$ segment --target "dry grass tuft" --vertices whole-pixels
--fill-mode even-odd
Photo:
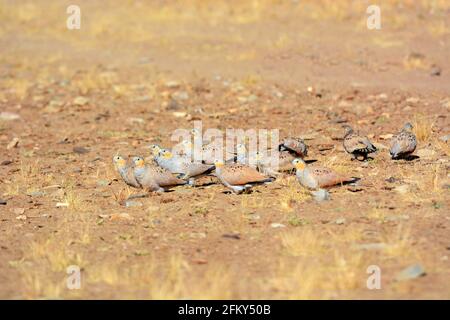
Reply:
[[[419,116],[416,115],[412,124],[413,126],[413,131],[417,138],[419,142],[428,142],[433,133],[434,124],[435,122],[431,120],[427,117],[423,115],[419,115]]]

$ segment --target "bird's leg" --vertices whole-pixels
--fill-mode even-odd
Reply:
[[[188,179],[188,185],[192,187],[195,187],[195,178],[192,177]]]

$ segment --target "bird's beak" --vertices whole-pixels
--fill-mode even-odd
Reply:
[[[138,159],[140,160],[135,161],[135,165],[138,167],[140,167],[144,166],[144,160],[142,159]]]
[[[164,158],[168,159],[172,158],[172,153],[171,152],[167,152],[164,154]]]
[[[220,161],[218,161],[214,163],[215,167],[218,168],[225,166],[224,165],[224,163]]]
[[[298,163],[294,163],[296,164],[294,165],[297,170],[304,170],[305,168],[306,167],[304,162],[296,162]]]

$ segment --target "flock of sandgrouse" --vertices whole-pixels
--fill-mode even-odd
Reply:
[[[256,166],[250,166],[246,148],[243,144],[237,145],[236,153],[226,153],[223,160],[212,159],[210,155],[214,153],[215,144],[210,143],[202,146],[201,151],[204,156],[199,160],[192,160],[191,154],[193,146],[189,140],[185,140],[174,146],[172,150],[164,149],[157,145],[150,145],[152,159],[147,161],[142,157],[137,156],[127,160],[118,154],[112,158],[116,169],[126,184],[136,188],[142,188],[148,191],[163,192],[172,187],[179,185],[195,185],[195,179],[207,175],[215,175],[221,183],[234,192],[238,194],[248,190],[254,185],[272,182],[276,176],[283,172],[292,172],[295,168],[297,179],[302,186],[314,192],[326,191],[324,189],[343,184],[355,182],[358,178],[348,177],[335,172],[329,168],[306,164],[303,158],[307,156],[307,146],[301,138],[290,137],[283,140],[279,147],[279,162],[276,168],[271,166],[271,162],[268,156],[260,152],[256,152],[254,160]],[[348,126],[344,126],[345,130],[343,145],[346,152],[352,155],[352,160],[367,160],[369,155],[377,150],[367,137],[359,135]],[[390,154],[392,159],[408,158],[415,151],[417,142],[416,138],[412,131],[412,124],[406,123],[402,130],[393,136],[390,145]]]

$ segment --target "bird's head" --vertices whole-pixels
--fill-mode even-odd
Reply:
[[[216,168],[220,168],[224,166],[224,162],[222,160],[216,159],[214,162],[214,164]]]
[[[192,147],[192,142],[188,140],[184,140],[183,142],[182,140],[182,146],[187,149],[191,149]]]
[[[122,168],[126,166],[126,161],[122,156],[118,155],[117,155],[113,157],[113,162],[117,168]]]
[[[306,163],[302,160],[303,159],[297,158],[293,160],[292,163],[296,169],[302,171],[306,168]]]
[[[160,154],[159,152],[160,156],[161,156],[165,159],[171,159],[173,156],[172,152],[169,152],[171,151],[165,149],[161,149]]]
[[[132,158],[134,166],[137,168],[139,168],[144,167],[145,163],[144,159],[141,157],[134,157]]]
[[[347,134],[348,134],[353,132],[353,128],[348,125],[344,125],[342,126],[346,135]]]
[[[403,130],[406,131],[412,131],[413,127],[414,126],[410,123],[408,122],[404,125]]]
[[[245,154],[246,152],[246,148],[245,144],[238,144],[236,147],[237,153],[240,154]]]
[[[158,145],[154,144],[153,144],[149,146],[151,151],[153,155],[154,156],[158,155],[158,154],[161,149]]]

